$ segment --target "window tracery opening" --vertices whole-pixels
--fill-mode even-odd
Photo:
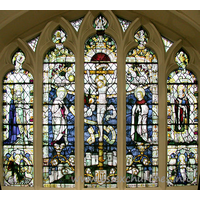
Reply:
[[[81,24],[84,18],[81,18],[70,22],[71,24],[77,32],[78,32]]]
[[[118,16],[118,21],[119,21],[123,31],[124,32],[127,30],[131,23],[131,21],[123,19],[119,17]]]
[[[29,41],[28,40],[28,44],[35,53],[36,49],[39,39],[40,36],[38,36],[34,38]]]
[[[167,52],[173,44],[173,42],[166,38],[162,36],[162,40],[165,47],[165,52]]]

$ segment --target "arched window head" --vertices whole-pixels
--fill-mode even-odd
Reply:
[[[197,79],[191,71],[187,70],[187,66],[189,62],[188,56],[182,49],[175,55],[175,60],[179,68],[169,74],[167,81],[167,143],[168,141],[167,150],[167,186],[174,186],[197,185],[197,157],[198,142],[197,144],[198,136],[198,109],[197,104],[198,94]]]
[[[13,55],[12,62],[15,68],[4,77],[3,84],[3,145],[4,167],[4,186],[17,186],[32,187],[34,178],[33,159],[33,78],[32,74],[28,70],[24,70],[22,66],[25,60],[25,54],[20,50]]]
[[[128,54],[126,58],[126,62],[133,62],[144,63],[148,62],[153,63],[158,63],[157,58],[154,52],[150,49],[146,48],[146,44],[148,41],[148,37],[147,32],[143,29],[142,28],[134,34],[134,39],[138,44],[137,48],[133,49],[132,50],[128,52]]]
[[[113,38],[108,35],[104,34],[102,35],[98,35],[96,34],[88,39],[85,43],[85,57],[84,55],[85,62],[96,61],[107,61],[116,62],[117,60],[117,48],[116,43]]]
[[[61,188],[59,187],[71,188],[75,187],[74,179],[75,177],[75,55],[71,50],[63,45],[66,40],[67,35],[63,29],[58,28],[53,35],[52,39],[56,46],[49,51],[48,51],[44,59],[43,68],[43,187],[52,187]]]
[[[65,42],[67,37],[67,33],[61,28],[60,28],[56,30],[53,35],[52,40],[55,44],[55,48],[54,48],[47,53],[44,60],[45,63],[60,62],[64,63],[67,62],[75,62],[75,57],[73,52],[69,49],[65,47],[63,43]],[[61,68],[60,66],[59,69]]]

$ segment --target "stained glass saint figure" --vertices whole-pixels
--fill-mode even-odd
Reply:
[[[22,66],[25,60],[25,55],[21,51],[17,51],[13,57],[12,62],[15,67],[15,70],[11,71],[4,77],[3,86],[3,134],[4,142],[3,140],[4,164],[4,186],[33,186],[33,77],[30,72],[23,69]]]
[[[58,28],[53,35],[52,40],[55,44],[55,48],[51,49],[46,55],[44,59],[43,72],[43,143],[43,187],[67,187],[71,188],[75,187],[74,181],[75,171],[75,126],[74,128],[75,117],[75,57],[72,51],[62,44],[66,41],[67,35],[62,28]]]
[[[141,140],[147,141],[148,137],[147,126],[147,117],[149,109],[147,104],[144,98],[145,94],[145,90],[142,88],[138,87],[135,91],[135,96],[137,100],[135,105],[133,106],[132,113],[132,124],[134,124],[135,125],[131,127],[131,137],[134,142],[135,139],[138,140],[140,139],[136,137],[139,137],[143,139]]]
[[[171,72],[167,80],[167,116],[168,120],[167,129],[168,144],[167,149],[167,178],[168,176],[167,182],[168,186],[197,185],[197,153],[198,145],[197,147],[198,135],[198,114],[197,99],[198,95],[197,84],[197,80],[193,73],[186,69],[188,65],[189,61],[189,56],[183,51],[185,50],[180,50],[177,54],[175,58],[176,63],[179,67],[178,70]]]
[[[64,101],[63,101],[67,94],[67,90],[63,87],[59,87],[56,92],[57,94],[57,96],[54,101],[52,107],[52,124],[54,125],[53,127],[54,139],[52,143],[52,144],[60,142],[61,143],[65,143],[66,146],[68,144],[67,135],[67,128],[66,123],[67,125],[66,117],[68,113],[68,109],[67,108],[64,104]]]
[[[158,64],[156,54],[145,46],[148,41],[148,33],[142,28],[135,33],[134,38],[138,44],[137,48],[130,50],[127,55],[126,60],[126,148],[127,152],[126,157],[126,182],[128,188],[139,187],[154,187],[158,186],[157,181],[152,179],[158,175],[158,102]]]

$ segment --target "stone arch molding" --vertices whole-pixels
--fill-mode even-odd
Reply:
[[[142,26],[146,29],[150,36],[149,41],[146,46],[154,50],[158,57],[160,62],[164,60],[166,61],[165,63],[168,67],[173,60],[172,51],[177,49],[180,45],[179,44],[177,48],[173,47],[178,43],[182,43],[188,47],[189,45],[188,52],[191,54],[194,52],[192,47],[188,42],[181,38],[177,41],[174,41],[173,45],[167,53],[164,52],[164,46],[161,39],[161,36],[158,30],[154,25],[148,18],[140,16],[133,21],[129,27],[126,32],[123,33],[120,25],[116,15],[111,11],[89,11],[84,17],[83,21],[78,32],[77,33],[68,20],[63,17],[56,17],[51,21],[46,24],[41,32],[36,51],[36,53],[32,52],[24,39],[19,38],[14,41],[4,48],[4,50],[0,53],[0,57],[1,65],[4,63],[11,63],[10,58],[15,49],[20,48],[25,51],[26,57],[26,63],[23,65],[27,64],[34,67],[34,60],[39,58],[42,54],[43,57],[46,51],[47,52],[49,48],[53,47],[52,36],[53,31],[60,25],[67,33],[68,37],[64,44],[67,47],[71,49],[76,56],[77,49],[79,45],[79,41],[83,45],[86,39],[92,35],[96,33],[92,25],[94,18],[101,13],[107,18],[109,22],[109,26],[106,33],[114,38],[118,46],[121,42],[120,48],[121,46],[125,55],[132,48],[136,47],[136,43],[133,38],[134,35],[137,29]],[[198,56],[199,52],[195,52],[193,57],[190,55],[190,58],[194,58],[195,62],[199,62]],[[190,59],[191,63],[192,59]]]

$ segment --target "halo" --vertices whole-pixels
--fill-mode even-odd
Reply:
[[[134,93],[136,98],[137,95],[137,92],[142,92],[143,98],[145,95],[145,90],[141,87],[139,87],[135,89],[135,93]]]
[[[58,93],[62,91],[64,91],[66,97],[67,93],[67,92],[66,88],[62,87],[59,87],[56,92],[56,93],[58,97]]]
[[[185,90],[186,89],[184,85],[182,84],[180,85],[178,85],[177,90],[178,92],[181,88],[181,90]]]
[[[108,68],[107,64],[101,64],[97,66],[96,65],[96,69],[104,68]]]
[[[14,66],[15,64],[16,58],[20,55],[24,57],[24,59],[25,61],[25,55],[21,52],[17,52],[13,57],[12,62]],[[23,61],[23,62],[24,62],[24,61]]]
[[[22,86],[17,84],[17,85],[14,86],[14,92],[16,92],[16,90],[20,90],[22,93],[23,89]]]
[[[106,82],[106,78],[102,75],[98,75],[95,80],[96,84],[98,81],[103,81],[104,85],[105,85],[107,81]]]

